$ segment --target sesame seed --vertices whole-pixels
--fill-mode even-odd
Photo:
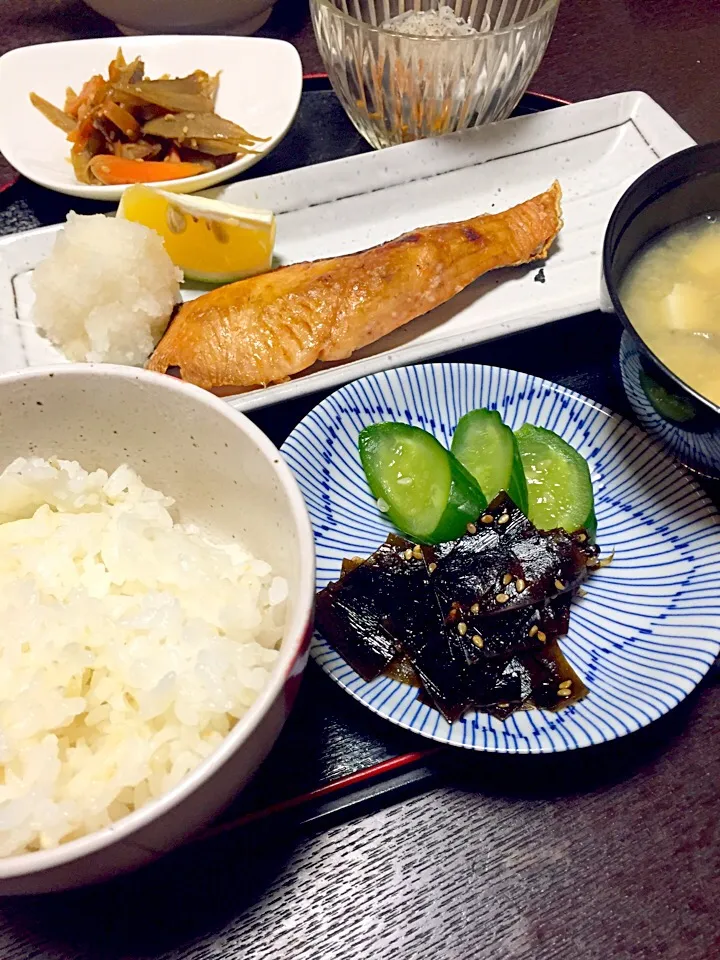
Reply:
[[[503,585],[508,585],[512,581],[512,577],[511,574],[507,573],[503,576],[502,581]]]
[[[416,559],[422,559],[423,555],[421,547],[417,544],[413,547],[412,554]]]
[[[490,524],[493,522],[494,518],[491,514],[483,514],[480,519],[482,524]]]
[[[484,642],[483,637],[477,634],[473,636],[472,641],[476,647],[481,648],[484,646]]]
[[[556,578],[554,582],[555,587],[559,590],[563,590],[565,589],[565,585],[563,581],[557,578]]]
[[[412,549],[406,549],[403,554],[405,559],[408,560],[412,559],[413,555],[413,553]]]
[[[457,628],[458,632],[460,636],[464,636],[466,634],[467,630],[467,624],[463,622],[459,622]]]
[[[503,604],[509,600],[509,596],[505,593],[498,593],[495,598],[498,603]]]
[[[473,523],[468,523],[466,527],[467,533],[473,535],[477,533],[477,528],[475,524]]]
[[[572,696],[572,690],[565,688],[559,688],[557,692],[558,696],[566,698]]]
[[[529,636],[532,637],[538,634],[539,629],[537,625],[535,624],[530,627],[529,632]]]
[[[541,643],[545,643],[547,639],[546,635],[543,631],[538,631],[537,635],[538,639]]]
[[[498,522],[501,526],[508,523],[510,519],[509,514],[505,513],[499,517]]]
[[[497,706],[500,709],[508,709],[510,705],[509,703],[505,702],[501,703],[498,703]]]
[[[580,533],[577,537],[578,542],[580,543],[584,543],[587,539],[587,538],[586,534],[582,533]]]
[[[521,593],[525,590],[526,585],[525,581],[520,578],[515,581],[516,592]]]
[[[430,563],[428,567],[428,572],[431,574],[435,571],[437,567],[437,563]]]
[[[479,603],[474,603],[470,608],[470,613],[474,615],[478,615],[480,611],[480,607]]]
[[[568,679],[566,679],[559,684],[559,689],[568,688],[572,687],[572,680]]]

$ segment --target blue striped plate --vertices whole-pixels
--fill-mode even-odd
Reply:
[[[306,498],[316,536],[318,589],[338,577],[343,556],[369,555],[392,529],[378,511],[366,483],[356,448],[357,433],[367,424],[395,419],[424,427],[448,446],[458,418],[475,407],[497,408],[513,430],[527,421],[556,431],[589,460],[595,491],[599,541],[604,556],[615,550],[614,563],[591,576],[586,596],[574,602],[569,635],[560,642],[563,650],[590,690],[585,700],[559,713],[536,711],[518,712],[504,722],[475,712],[450,725],[435,710],[416,701],[416,690],[386,677],[366,683],[317,635],[310,651],[322,668],[353,696],[386,719],[425,737],[474,749],[510,753],[549,753],[601,743],[639,729],[669,711],[693,690],[720,652],[720,517],[692,478],[639,429],[597,404],[565,388],[531,376],[494,367],[459,364],[429,364],[392,370],[350,383],[320,403],[295,429],[282,448]]]

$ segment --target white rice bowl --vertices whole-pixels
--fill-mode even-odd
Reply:
[[[40,331],[71,360],[143,366],[164,333],[180,295],[178,289],[183,274],[172,262],[159,235],[143,225],[119,218],[101,215],[83,216],[70,212],[49,256],[35,268],[31,281],[35,296],[33,319]]]
[[[236,542],[219,542],[197,528],[173,521],[171,499],[145,486],[134,471],[123,465],[110,476],[101,469],[89,474],[76,462],[18,459],[0,475],[0,614],[4,627],[0,643],[0,857],[49,848],[101,829],[169,790],[214,751],[267,684],[282,640],[288,584]]]

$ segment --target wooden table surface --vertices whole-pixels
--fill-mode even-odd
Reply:
[[[720,892],[720,693],[715,675],[687,702],[645,731],[603,748],[543,759],[459,755],[443,766],[438,786],[407,801],[316,833],[277,828],[236,836],[202,848],[188,848],[150,869],[103,888],[35,900],[6,900],[0,904],[0,960],[222,960],[549,960],[560,956],[589,960],[708,960],[720,957],[720,926],[717,903]],[[549,51],[531,87],[572,100],[633,88],[648,91],[699,141],[720,138],[717,77],[720,72],[720,6],[716,0],[564,0]],[[113,26],[74,0],[4,0],[0,5],[0,51],[27,43],[115,33]],[[537,333],[522,340],[523,368],[582,388],[585,375],[580,345],[596,321],[592,317],[566,321],[552,329],[556,349],[540,356]],[[288,38],[298,45],[307,72],[322,70],[303,2],[282,0],[264,33]],[[489,345],[472,358],[511,365],[518,340]],[[608,378],[617,344],[611,331],[597,348]]]

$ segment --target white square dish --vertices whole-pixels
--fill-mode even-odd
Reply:
[[[273,150],[289,129],[298,107],[302,90],[302,70],[299,56],[292,44],[276,39],[222,36],[150,36],[121,39],[114,37],[42,44],[15,49],[0,57],[0,85],[4,93],[0,101],[0,151],[17,171],[40,185],[69,195],[111,201],[120,199],[124,186],[89,185],[78,182],[68,159],[70,146],[61,130],[51,124],[29,101],[31,91],[62,107],[68,85],[77,91],[93,74],[107,75],[107,67],[120,46],[127,60],[142,56],[148,77],[185,76],[200,68],[211,74],[221,71],[215,111],[221,116],[268,140],[258,145],[258,155],[248,155],[216,170],[163,184],[163,188],[183,193],[205,189],[237,175]]]

